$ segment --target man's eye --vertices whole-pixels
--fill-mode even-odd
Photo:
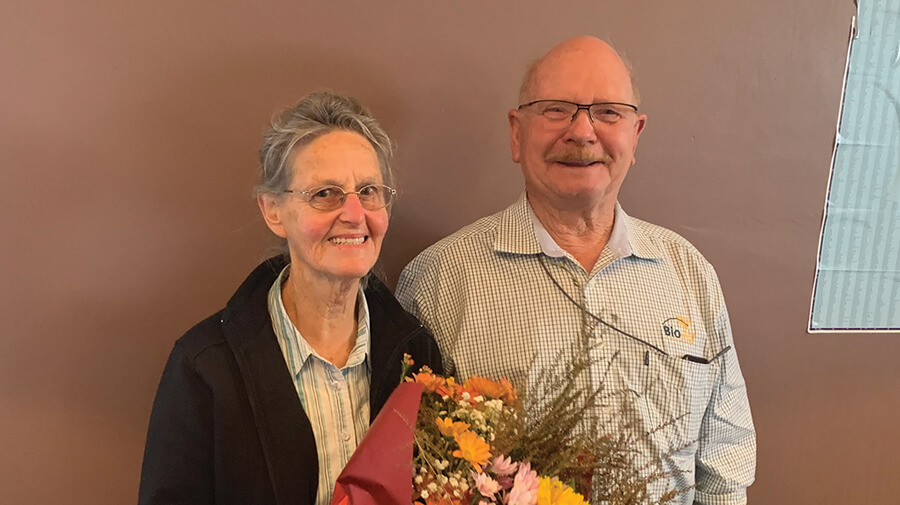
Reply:
[[[617,109],[611,108],[601,108],[601,109],[592,113],[593,116],[605,122],[613,122],[617,121],[622,118],[622,114]]]

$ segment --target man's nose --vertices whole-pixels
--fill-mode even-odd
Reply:
[[[595,125],[588,109],[578,109],[568,127],[567,133],[567,137],[572,140],[578,142],[592,142],[597,140]]]

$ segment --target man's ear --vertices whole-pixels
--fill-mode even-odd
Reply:
[[[647,118],[646,114],[639,114],[637,118],[636,125],[636,138],[639,137],[645,126],[646,126]]]
[[[635,132],[634,143],[632,151],[632,156],[631,165],[633,166],[636,162],[634,155],[640,135],[646,126],[647,118],[646,114],[639,114],[636,121],[635,126]]]
[[[283,224],[283,214],[285,210],[279,197],[271,193],[261,193],[257,198],[258,205],[265,221],[270,230],[278,236],[282,238],[288,238]]]
[[[511,109],[508,113],[508,119],[510,134],[510,141],[511,157],[513,162],[519,163],[520,159],[520,129],[521,127],[517,109]]]

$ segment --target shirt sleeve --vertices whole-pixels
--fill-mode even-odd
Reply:
[[[176,344],[165,367],[155,399],[150,420],[139,491],[139,505],[163,504],[212,504],[214,500],[213,453],[213,401],[211,391],[193,366],[193,362],[180,346]]]
[[[716,321],[717,336],[730,350],[724,352],[718,359],[718,375],[709,404],[701,424],[699,444],[696,460],[696,490],[693,503],[700,505],[730,505],[747,504],[746,488],[754,482],[756,463],[756,437],[750,410],[746,387],[737,358],[730,323],[717,279],[714,285],[720,307]]]
[[[443,365],[443,371],[445,375],[454,375],[456,371],[453,361],[450,342],[454,334],[445,320],[441,320],[441,314],[446,311],[439,310],[441,298],[447,299],[453,297],[439,291],[442,286],[440,280],[442,273],[440,268],[436,268],[430,256],[430,250],[426,250],[418,256],[404,268],[399,277],[395,295],[402,307],[415,316],[433,335],[438,345]]]

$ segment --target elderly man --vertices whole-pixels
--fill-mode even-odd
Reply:
[[[508,209],[473,223],[427,249],[405,268],[398,283],[398,299],[435,333],[448,371],[462,378],[475,374],[508,377],[526,389],[539,386],[539,372],[553,366],[554,359],[573,346],[592,363],[590,384],[604,387],[620,404],[614,416],[641,435],[649,455],[675,474],[670,485],[687,490],[679,499],[684,503],[745,504],[747,488],[754,480],[756,443],[744,380],[740,371],[723,296],[714,269],[692,245],[673,232],[628,216],[616,201],[647,118],[640,112],[629,69],[613,48],[594,37],[576,37],[554,48],[530,68],[523,81],[518,107],[508,112],[512,159],[521,165],[526,192]]]

